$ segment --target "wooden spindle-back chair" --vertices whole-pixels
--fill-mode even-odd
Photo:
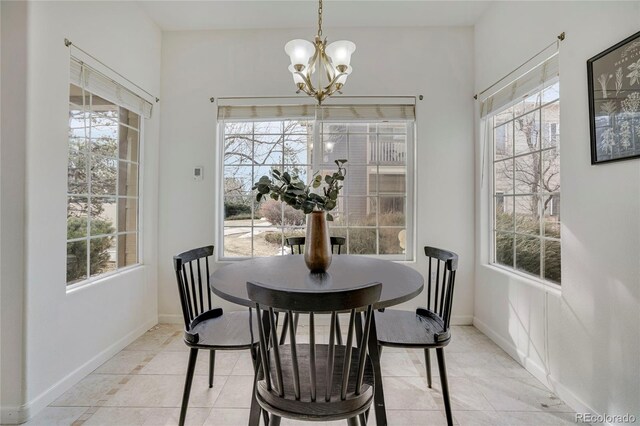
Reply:
[[[290,249],[292,254],[304,254],[304,249],[305,245],[306,237],[285,237],[285,243]],[[341,254],[342,248],[346,243],[346,237],[330,237],[330,242],[332,254]]]
[[[428,261],[426,308],[418,308],[415,312],[387,309],[382,312],[376,312],[376,327],[378,343],[382,346],[413,348],[424,348],[428,388],[432,387],[430,354],[429,349],[435,348],[437,357],[447,421],[449,425],[453,425],[444,354],[444,348],[449,342],[451,337],[450,324],[456,273],[458,266],[458,255],[453,252],[433,247],[425,246],[424,251]]]
[[[374,377],[371,363],[366,353],[367,342],[373,313],[372,305],[379,299],[382,287],[379,283],[366,285],[355,289],[318,292],[280,290],[261,283],[247,283],[248,297],[256,303],[256,314],[261,320],[258,325],[260,358],[263,370],[255,389],[257,401],[264,410],[272,413],[271,426],[278,426],[281,417],[311,421],[324,421],[348,419],[350,424],[355,425],[359,416],[361,425],[366,425],[367,414],[374,395]],[[291,316],[295,312],[309,317],[309,344],[298,344],[298,333],[293,323],[289,321],[289,335],[288,344],[280,345],[275,330],[275,314],[276,310],[286,312]],[[329,344],[318,344],[316,340],[315,317],[317,313],[330,314]],[[337,345],[335,322],[339,311],[350,311],[346,345]],[[363,308],[366,312],[362,333],[356,330],[356,317]]]
[[[176,255],[173,259],[185,327],[184,342],[190,349],[188,365],[179,424],[184,425],[189,397],[198,353],[200,349],[210,351],[209,364],[209,388],[213,386],[215,358],[215,350],[228,350],[255,349],[257,345],[252,339],[251,326],[257,328],[257,322],[253,319],[250,311],[243,311],[224,313],[221,308],[213,306],[210,288],[210,271],[209,258],[214,252],[214,246],[206,246],[187,251]]]

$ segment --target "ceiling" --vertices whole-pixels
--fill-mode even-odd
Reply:
[[[293,28],[317,28],[317,0],[291,0],[287,1],[259,0],[210,0],[208,1],[138,1],[140,5],[163,31],[230,29]],[[411,1],[399,0],[374,1],[368,0],[324,0],[323,26],[328,28],[335,27],[408,27],[431,26],[472,26],[489,5],[491,1],[458,1],[454,0],[438,1],[415,0]]]

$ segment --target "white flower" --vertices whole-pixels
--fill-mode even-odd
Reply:
[[[630,85],[634,85],[636,82],[640,82],[640,60],[639,60],[635,63],[633,63],[627,67],[627,68],[632,71],[626,76],[631,79],[630,80]]]

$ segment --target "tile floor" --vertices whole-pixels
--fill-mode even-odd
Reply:
[[[179,325],[162,324],[153,328],[93,372],[32,419],[26,425],[70,425],[74,426],[107,425],[177,425],[189,349],[182,343],[182,331]],[[530,425],[575,425],[573,411],[478,330],[470,326],[453,327],[453,341],[445,350],[455,423],[461,425]],[[235,426],[247,424],[252,384],[252,365],[248,351],[235,352],[219,351],[216,358],[216,371],[213,389],[209,389],[207,381],[208,353],[200,352],[190,399],[187,424],[202,426]],[[382,365],[389,425],[446,425],[435,353],[432,357],[434,374],[433,389],[427,388],[422,350],[384,348]],[[282,425],[303,424],[283,419]],[[373,416],[368,424],[376,425]],[[346,422],[334,422],[330,424],[346,424]]]

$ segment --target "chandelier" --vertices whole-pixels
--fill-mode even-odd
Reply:
[[[326,39],[322,40],[322,17],[323,7],[322,0],[319,0],[318,17],[318,30],[314,43],[301,39],[290,40],[285,46],[285,52],[290,56],[291,64],[288,68],[292,75],[297,88],[297,93],[303,92],[317,99],[319,105],[326,98],[341,90],[352,71],[350,64],[351,54],[357,49],[353,42],[345,40],[336,41],[328,45]],[[316,86],[311,82],[315,73],[317,80]],[[327,84],[323,86],[323,75]]]

